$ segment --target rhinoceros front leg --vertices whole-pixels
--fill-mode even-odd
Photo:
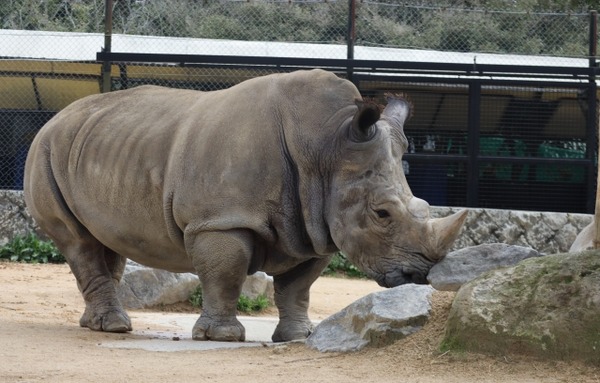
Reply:
[[[192,336],[194,340],[239,341],[245,341],[245,329],[236,317],[237,302],[248,271],[249,264],[252,254],[252,235],[246,230],[232,230],[219,232],[207,232],[191,235],[186,234],[186,248],[192,258],[194,266],[201,281],[203,302],[202,314],[194,326]]]
[[[313,329],[313,325],[308,316],[310,288],[314,282],[321,274],[330,261],[331,257],[315,258],[301,264],[286,273],[274,276],[275,303],[279,311],[279,322],[272,337],[273,342],[279,342],[303,339],[307,338],[311,333]]]

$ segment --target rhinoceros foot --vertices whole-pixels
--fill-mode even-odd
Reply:
[[[281,320],[278,324],[272,337],[272,342],[283,342],[297,340],[302,340],[307,338],[312,332],[314,328],[313,324],[309,320],[303,321],[287,321]]]
[[[80,326],[89,328],[96,331],[114,332],[119,333],[131,331],[132,327],[130,319],[126,312],[122,309],[118,308],[114,308],[103,312],[99,312],[88,306],[85,311],[80,320]]]
[[[195,340],[204,340],[241,342],[245,340],[245,329],[241,323],[234,317],[233,319],[222,319],[220,320],[204,316],[201,316],[194,325],[192,333],[192,338]]]

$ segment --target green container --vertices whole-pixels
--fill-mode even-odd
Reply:
[[[498,156],[509,157],[512,155],[505,144],[505,139],[501,137],[484,137],[480,139],[480,154],[484,156]],[[492,173],[495,179],[504,180],[511,180],[513,175],[513,165],[509,164],[497,164],[487,163],[480,170],[480,177],[487,173]],[[515,151],[514,155],[519,156],[525,156],[525,144],[520,140],[516,140],[514,146]],[[526,180],[529,170],[529,166],[527,165],[522,167],[517,180]]]
[[[540,181],[551,182],[580,183],[584,182],[585,169],[582,166],[557,164],[558,165],[538,165],[536,168],[536,180]],[[585,152],[582,150],[575,150],[555,147],[543,144],[539,146],[538,153],[539,157],[548,158],[585,158]]]

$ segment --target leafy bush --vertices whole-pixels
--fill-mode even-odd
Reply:
[[[237,306],[237,310],[244,313],[259,312],[265,309],[270,305],[269,301],[265,295],[262,294],[253,299],[248,297],[244,295],[241,295],[238,301]]]
[[[269,307],[270,303],[268,299],[265,295],[260,295],[256,298],[250,298],[244,295],[241,295],[237,303],[237,310],[241,312],[246,313],[259,312]],[[199,284],[194,291],[190,294],[189,301],[192,306],[201,308],[203,303],[203,299],[201,286]]]
[[[62,254],[61,254],[52,241],[43,241],[33,234],[31,234],[24,236],[17,236],[11,241],[2,247],[0,249],[0,259],[6,259],[11,261],[31,263],[65,263],[66,261]]]
[[[190,304],[194,307],[202,308],[203,300],[201,285],[198,285],[195,290],[191,293],[188,300]]]
[[[355,266],[349,262],[347,258],[343,253],[339,252],[340,253],[335,254],[331,261],[327,267],[322,274],[325,275],[344,275],[349,277],[358,278],[366,278],[366,275]]]

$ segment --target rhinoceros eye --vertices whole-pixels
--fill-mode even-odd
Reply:
[[[390,217],[390,213],[387,210],[383,209],[378,209],[380,210],[375,210],[375,211],[379,218],[385,218]]]

